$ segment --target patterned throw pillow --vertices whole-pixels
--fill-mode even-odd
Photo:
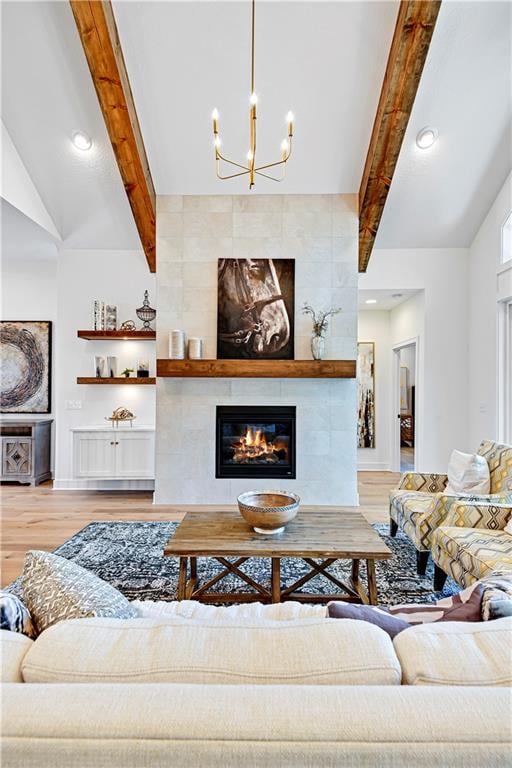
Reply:
[[[484,621],[491,620],[508,616],[512,616],[512,571],[495,571],[488,576],[482,578],[479,583],[483,586],[484,592],[482,603],[482,617]]]
[[[24,634],[31,638],[35,638],[35,632],[29,611],[20,599],[16,596],[5,591],[0,591],[0,629],[3,629]]]
[[[412,626],[409,622],[392,616],[387,609],[374,606],[356,605],[344,602],[330,602],[327,606],[327,614],[328,618],[343,619],[353,619],[363,621],[374,624],[384,630],[392,639],[402,631]]]
[[[61,620],[76,618],[99,617],[128,618],[138,617],[138,612],[118,590],[81,566],[54,554],[41,551],[30,551],[26,555],[22,579],[24,600],[30,612],[37,634]]]
[[[407,621],[413,625],[441,621],[469,621],[474,622],[482,620],[481,613],[481,608],[483,596],[483,588],[476,581],[474,584],[455,595],[439,600],[432,604],[406,604],[393,606],[389,608],[390,613],[397,618]]]
[[[481,621],[481,609],[484,590],[480,583],[476,583],[456,595],[440,600],[433,604],[404,604],[388,607],[366,606],[332,602],[327,605],[327,617],[332,618],[349,618],[366,621],[378,625],[393,638],[400,632],[411,626],[425,623],[447,621],[464,621],[474,622]]]

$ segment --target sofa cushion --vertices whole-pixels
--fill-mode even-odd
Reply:
[[[476,685],[487,686],[512,684],[512,618],[503,618],[495,621],[474,623],[448,622],[426,624],[412,628],[398,635],[394,640],[394,646],[402,668],[403,675],[402,682],[406,684],[421,685]]]
[[[86,569],[62,557],[42,551],[30,551],[26,555],[22,580],[24,600],[31,614],[37,633],[64,619],[99,616],[110,616],[120,618],[130,618],[138,615],[137,611],[118,590]]]
[[[430,537],[432,532],[431,517],[438,501],[442,494],[433,494],[414,491],[398,490],[390,493],[390,514],[393,519],[412,541],[417,549],[424,550],[429,548]]]
[[[21,664],[25,655],[33,644],[32,640],[23,634],[6,630],[0,631],[0,682],[22,682]]]
[[[501,530],[495,530],[472,528],[463,528],[455,526],[443,526],[435,531],[432,541],[432,553],[434,560],[444,571],[452,576],[463,586],[468,586],[472,581],[477,580],[495,570],[512,570],[512,536]]]
[[[71,620],[52,626],[38,638],[23,664],[23,680],[32,683],[57,682],[144,682],[258,684],[321,684],[332,685],[355,684],[400,684],[401,670],[389,636],[378,627],[357,621],[331,620],[324,618],[287,623],[280,621],[251,625],[246,622],[224,625],[194,622],[188,619],[161,620],[145,619],[130,620],[96,619]]]

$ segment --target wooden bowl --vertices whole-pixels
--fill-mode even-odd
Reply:
[[[243,517],[253,528],[257,533],[266,534],[274,534],[282,532],[286,524],[296,517],[300,504],[300,497],[293,493],[281,491],[249,491],[240,495],[237,500],[240,513]]]

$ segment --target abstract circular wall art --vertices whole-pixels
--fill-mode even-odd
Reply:
[[[51,413],[51,321],[0,321],[0,413]]]

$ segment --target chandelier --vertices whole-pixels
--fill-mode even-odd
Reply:
[[[222,180],[249,175],[249,189],[253,188],[256,175],[280,182],[284,179],[285,167],[288,160],[291,156],[294,118],[292,113],[288,112],[286,118],[288,135],[281,144],[281,159],[275,162],[260,166],[256,166],[256,130],[258,97],[255,91],[255,0],[252,1],[251,38],[251,74],[249,120],[250,130],[250,144],[247,156],[247,164],[238,163],[226,158],[220,151],[221,141],[219,130],[219,115],[217,108],[213,110],[212,116],[217,177]],[[221,162],[243,170],[227,175],[221,175]],[[278,178],[263,171],[278,167],[282,168],[282,176]]]

